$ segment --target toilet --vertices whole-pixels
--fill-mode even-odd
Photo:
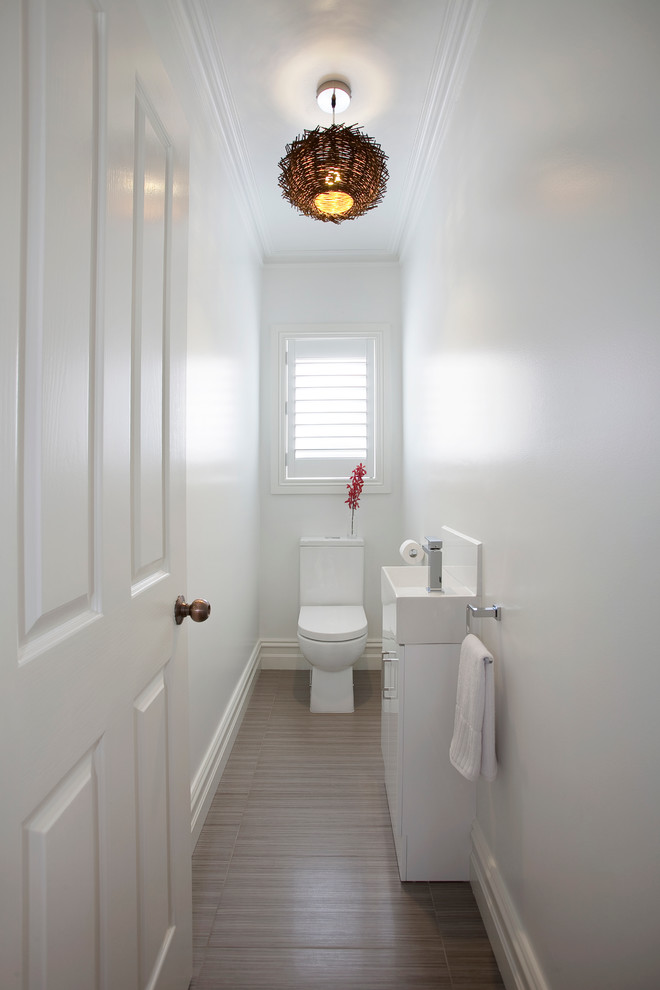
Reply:
[[[297,635],[301,651],[312,667],[311,680],[310,711],[318,713],[348,713],[354,711],[353,683],[353,666],[362,654],[367,642],[367,621],[363,606],[364,540],[353,537],[305,537],[300,540],[300,607]]]

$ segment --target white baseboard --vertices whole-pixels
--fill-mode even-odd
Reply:
[[[296,669],[309,669],[309,665],[299,649],[297,640],[262,640],[260,644],[260,660],[261,668],[265,670]],[[364,652],[355,665],[355,669],[362,669],[379,670],[381,666],[382,646],[381,640],[369,640]]]
[[[550,990],[520,920],[479,823],[475,820],[471,831],[472,847],[470,862],[470,882],[504,982],[507,990]]]
[[[257,643],[223,714],[207,752],[191,784],[191,824],[192,848],[194,849],[229,756],[260,669],[260,644]]]

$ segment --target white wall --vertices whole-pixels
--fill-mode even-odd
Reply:
[[[418,227],[405,258],[403,283],[405,523],[416,534],[445,523],[484,541],[485,601],[503,604],[502,623],[482,621],[481,634],[496,656],[499,775],[495,783],[478,785],[478,822],[547,985],[555,990],[641,990],[660,985],[658,930],[660,786],[658,781],[660,666],[655,617],[658,595],[660,476],[660,247],[660,5],[652,2],[603,3],[500,0],[490,5]]]
[[[403,537],[399,526],[401,489],[400,322],[399,267],[394,264],[314,264],[266,265],[263,278],[262,319],[261,459],[260,632],[262,639],[295,641],[298,612],[298,540],[301,535],[347,535],[350,513],[344,502],[347,492],[334,495],[270,494],[272,391],[276,386],[271,361],[272,328],[278,324],[325,323],[389,323],[392,344],[391,363],[391,388],[386,399],[392,415],[391,455],[393,484],[391,494],[363,494],[357,513],[358,535],[365,538],[365,603],[370,639],[380,637],[380,565],[399,561],[397,551]]]
[[[213,611],[207,625],[188,629],[191,726],[191,771],[194,776],[258,639],[258,535],[259,303],[261,270],[245,232],[246,226],[239,212],[225,163],[212,136],[195,128],[191,149],[187,459],[188,595],[210,599]]]

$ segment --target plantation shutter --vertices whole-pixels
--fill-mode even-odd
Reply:
[[[367,478],[374,478],[375,344],[373,337],[291,337],[287,343],[287,431],[286,476],[291,479],[347,479],[357,464],[361,462],[367,467]]]

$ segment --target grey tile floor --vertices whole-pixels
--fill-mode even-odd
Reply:
[[[355,671],[356,712],[350,715],[312,715],[309,711],[309,674],[305,671],[262,671],[193,856],[194,972],[190,990],[294,990],[312,988],[323,990],[418,990],[434,988],[477,990],[504,986],[468,883],[400,883],[384,788],[380,738],[380,674],[370,671]]]

